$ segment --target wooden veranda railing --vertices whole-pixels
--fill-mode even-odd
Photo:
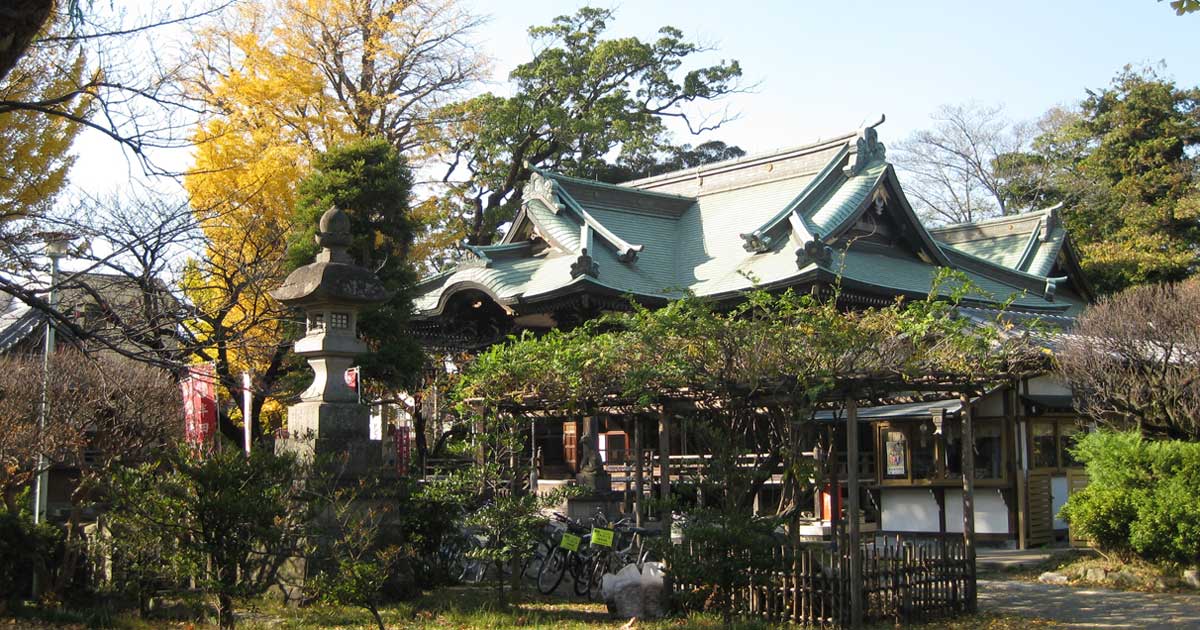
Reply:
[[[872,537],[862,545],[861,589],[864,620],[889,621],[904,623],[954,615],[974,608],[975,576],[962,537],[957,535],[912,536],[880,534]],[[737,614],[779,623],[786,622],[825,628],[846,628],[852,626],[851,557],[846,536],[840,536],[837,544],[784,543],[771,548],[771,569],[752,575],[750,584],[735,593],[733,605]],[[701,607],[711,592],[712,585],[676,583],[675,590],[685,607]],[[689,553],[702,554],[704,550],[688,547]]]

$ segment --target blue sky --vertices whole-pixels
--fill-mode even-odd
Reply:
[[[1168,74],[1184,86],[1200,85],[1200,14],[1178,17],[1166,4],[1150,0],[1079,0],[934,2],[925,0],[884,2],[718,0],[591,3],[618,10],[611,34],[649,38],[665,23],[682,29],[687,37],[719,47],[705,59],[738,58],[756,91],[729,99],[729,106],[741,117],[712,135],[754,152],[803,143],[849,131],[886,113],[889,120],[879,129],[882,140],[894,142],[929,124],[929,114],[942,104],[972,100],[1003,105],[1012,119],[1035,119],[1052,106],[1078,102],[1089,88],[1104,87],[1124,64],[1166,61]],[[479,33],[480,42],[494,59],[494,80],[503,81],[510,69],[532,55],[525,29],[532,24],[543,24],[588,3],[571,0],[473,1],[472,6],[493,18]]]
[[[661,25],[677,26],[689,38],[718,48],[696,59],[695,66],[727,58],[739,59],[755,91],[731,97],[724,102],[740,118],[701,138],[678,136],[679,143],[719,138],[755,153],[805,143],[856,129],[886,113],[888,122],[879,129],[881,139],[890,144],[929,124],[929,115],[941,104],[975,101],[1004,105],[1011,119],[1034,119],[1056,104],[1071,104],[1083,98],[1085,88],[1103,88],[1124,64],[1166,61],[1168,74],[1184,86],[1200,85],[1200,13],[1178,18],[1166,4],[1150,0],[1082,0],[936,2],[924,0],[884,2],[722,0],[593,2],[618,11],[609,35],[652,38]],[[578,0],[464,0],[478,13],[492,16],[476,37],[481,49],[493,59],[492,83],[481,88],[504,92],[508,71],[533,55],[526,29],[588,4]],[[75,147],[80,156],[71,179],[81,189],[94,194],[128,186],[140,169],[121,158],[113,142],[87,131]],[[187,152],[175,152],[165,163],[186,169]]]

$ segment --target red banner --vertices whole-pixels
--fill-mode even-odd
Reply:
[[[410,457],[410,441],[409,428],[406,426],[399,426],[394,429],[393,435],[396,458],[396,469],[398,474],[405,477],[408,473]]]
[[[200,364],[189,367],[188,373],[181,381],[185,418],[185,438],[187,443],[193,446],[202,446],[210,442],[217,429],[217,411],[213,368],[211,364]]]

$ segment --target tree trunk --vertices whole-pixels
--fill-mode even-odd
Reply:
[[[381,616],[378,610],[378,607],[373,604],[367,604],[367,608],[372,615],[379,629],[380,630],[387,630]]]
[[[53,0],[8,0],[6,9],[0,12],[0,80],[6,76],[28,49],[30,44],[48,21],[54,4]]]
[[[231,630],[235,627],[235,623],[232,597],[226,593],[220,593],[218,596],[218,619],[220,630]]]

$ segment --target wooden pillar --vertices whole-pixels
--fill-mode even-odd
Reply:
[[[635,522],[636,526],[641,527],[643,518],[644,468],[644,459],[642,433],[642,417],[635,414],[633,418],[633,450],[635,458],[635,493],[634,502]]]
[[[1013,477],[1016,488],[1016,509],[1017,513],[1016,526],[1019,549],[1028,549],[1027,473],[1024,457],[1024,447],[1025,441],[1023,437],[1020,408],[1018,397],[1018,381],[1010,381],[1009,389],[1005,398],[1006,405],[1012,428],[1013,458],[1013,464],[1009,467],[1015,471]]]
[[[859,456],[859,436],[856,401],[853,395],[848,395],[846,400],[847,460],[848,510],[847,516],[849,535],[851,627],[855,629],[862,627],[864,612],[863,608],[862,567],[860,532],[860,516],[858,466]]]
[[[944,540],[947,530],[946,508],[945,497],[945,487],[938,487],[933,490],[935,500],[938,506],[939,518],[939,535]]]
[[[660,406],[658,428],[659,436],[660,478],[660,494],[661,514],[660,518],[663,534],[666,538],[668,544],[671,544],[672,522],[672,506],[670,502],[670,418],[666,405]],[[668,567],[663,586],[664,600],[668,607],[672,606],[673,596],[673,581]]]
[[[960,394],[962,431],[963,517],[963,527],[964,547],[969,578],[967,583],[966,604],[968,611],[972,612],[976,611],[976,589],[975,585],[976,567],[974,500],[974,447],[972,414],[969,397],[965,394]]]
[[[670,430],[669,415],[664,404],[660,409],[658,429],[659,433],[660,485],[660,500],[663,505],[663,513],[662,517],[663,525],[666,535],[670,535],[671,519],[671,508],[669,501],[671,496],[670,487]]]

